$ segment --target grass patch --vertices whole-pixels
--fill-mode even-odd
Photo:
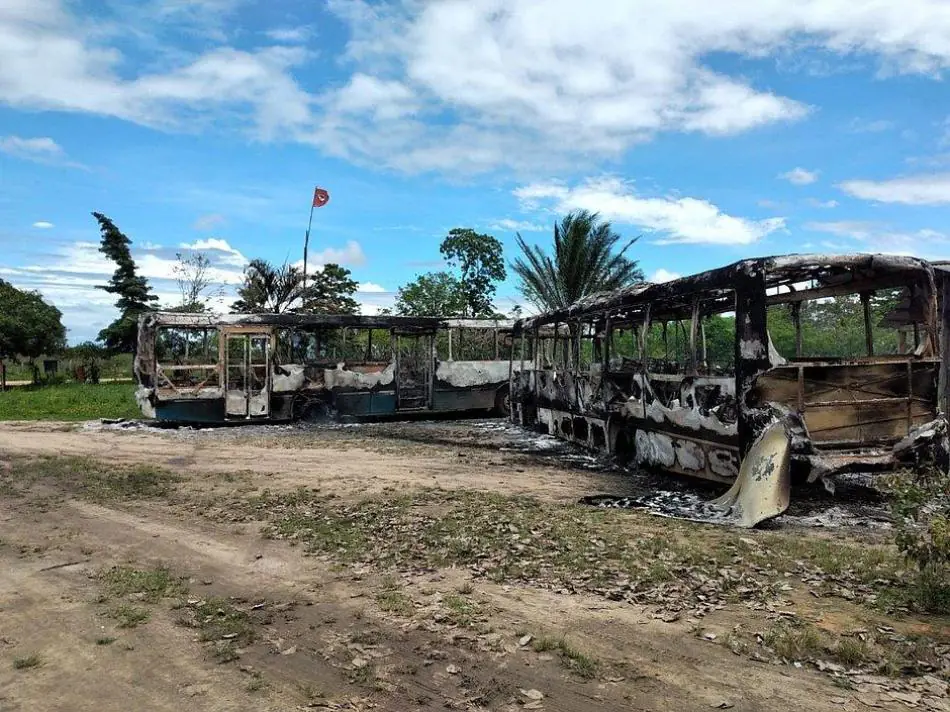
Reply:
[[[24,670],[38,667],[42,665],[42,658],[37,654],[32,654],[28,656],[14,658],[13,664],[13,668],[17,670]]]
[[[251,678],[245,686],[245,690],[250,693],[261,691],[267,686],[262,674],[258,671],[253,671],[251,674]]]
[[[95,640],[95,644],[98,646],[105,646],[110,645],[117,640],[115,637],[105,636],[104,637],[100,637]]]
[[[817,592],[873,605],[886,590],[906,590],[912,582],[901,574],[907,569],[894,546],[856,545],[853,541],[761,534],[751,544],[746,533],[708,525],[658,520],[644,513],[552,504],[524,496],[507,496],[484,492],[424,490],[407,496],[369,498],[354,504],[302,488],[294,493],[265,493],[247,500],[223,500],[218,511],[236,512],[265,521],[264,535],[297,543],[340,564],[357,564],[385,570],[408,570],[424,567],[459,567],[495,582],[520,582],[645,604],[667,604],[672,600],[707,603],[773,600],[786,584],[803,578]]]
[[[17,492],[35,484],[48,484],[90,500],[100,502],[119,500],[164,498],[171,494],[181,478],[172,472],[149,465],[114,465],[88,458],[76,457],[41,457],[37,458],[12,458],[10,470],[0,470],[0,489],[8,488]]]
[[[480,608],[476,602],[471,600],[460,594],[448,594],[443,599],[442,604],[447,609],[451,622],[458,625],[467,627],[472,625],[480,612]]]
[[[100,573],[99,578],[108,593],[115,596],[126,596],[132,594],[142,594],[141,600],[152,603],[159,602],[162,598],[182,594],[186,589],[184,579],[171,574],[167,568],[163,567],[147,570],[139,570],[128,567],[114,567]]]
[[[108,612],[109,617],[117,620],[117,627],[121,629],[132,629],[137,627],[142,624],[146,623],[150,620],[151,614],[147,609],[128,604],[123,604],[110,608]]]
[[[71,383],[59,385],[18,387],[0,393],[0,420],[46,420],[79,421],[103,418],[142,418],[134,397],[135,385],[126,383],[115,383],[87,384]]]
[[[223,598],[213,597],[188,606],[185,614],[179,620],[180,624],[197,629],[202,642],[211,643],[210,650],[212,656],[218,663],[228,663],[240,658],[239,649],[253,642],[257,637],[250,615],[234,606],[231,602]]]
[[[799,625],[779,624],[767,630],[762,637],[764,646],[773,650],[777,656],[789,661],[799,661],[812,659],[820,656],[829,649],[824,636],[820,634],[817,628],[807,625]]]
[[[585,679],[592,679],[596,677],[600,667],[598,661],[591,656],[581,651],[566,641],[564,637],[540,636],[533,639],[531,646],[537,653],[552,652],[557,654],[563,664],[573,673]]]
[[[821,668],[831,662],[846,670],[857,670],[894,676],[905,674],[922,674],[940,670],[943,663],[943,645],[922,637],[907,636],[876,630],[867,630],[846,634],[835,633],[806,622],[794,619],[775,623],[765,631],[754,635],[754,642],[749,636],[738,633],[729,634],[724,642],[737,653],[752,654],[756,643],[773,656],[787,663],[802,662]]]
[[[380,591],[376,592],[375,599],[381,610],[405,617],[411,616],[415,611],[411,598],[405,593],[398,588],[398,583],[390,579],[384,583]]]

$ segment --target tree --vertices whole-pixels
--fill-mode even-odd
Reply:
[[[305,280],[302,269],[286,263],[277,268],[263,259],[254,259],[245,270],[244,283],[238,290],[239,300],[233,304],[232,309],[237,312],[250,313],[280,313],[353,314],[359,312],[359,305],[352,296],[357,291],[358,283],[352,279],[350,271],[331,262]]]
[[[210,276],[210,259],[203,252],[195,252],[186,257],[181,253],[176,253],[177,263],[172,269],[181,295],[181,302],[171,309],[173,311],[192,313],[199,313],[207,311],[207,299],[223,294],[221,287],[215,286]]]
[[[62,314],[56,307],[46,302],[38,292],[21,290],[0,279],[0,361],[18,356],[27,358],[31,363],[41,355],[47,355],[60,352],[65,346],[66,330],[61,320]]]
[[[414,281],[399,288],[395,303],[395,313],[408,316],[430,316],[457,317],[465,314],[466,300],[460,281],[448,271],[424,273]]]
[[[152,303],[158,299],[152,293],[145,277],[136,274],[137,268],[130,251],[131,240],[117,228],[110,218],[101,213],[92,213],[98,222],[102,236],[99,250],[117,265],[115,271],[108,285],[100,285],[96,287],[119,297],[115,303],[121,315],[113,322],[99,333],[99,340],[103,342],[108,350],[122,352],[135,352],[137,338],[137,323],[139,315],[152,309]]]
[[[639,238],[630,239],[619,251],[615,250],[622,237],[612,230],[610,222],[601,219],[597,213],[583,210],[567,214],[554,228],[554,251],[553,256],[538,246],[528,246],[519,233],[516,238],[523,254],[510,265],[520,279],[520,290],[528,300],[541,309],[547,310],[565,307],[584,297],[597,292],[614,290],[642,280],[643,274],[636,261],[628,259],[624,254]]]
[[[305,294],[305,306],[303,311],[316,314],[355,314],[359,312],[360,305],[353,297],[358,288],[358,283],[352,279],[350,270],[333,263],[328,263],[319,271],[310,276]]]
[[[494,312],[492,302],[496,289],[495,282],[504,280],[506,276],[502,245],[495,237],[464,228],[456,228],[451,230],[440,246],[440,252],[451,267],[457,267],[461,273],[458,280],[465,305],[465,316],[474,317],[491,316]]]
[[[277,268],[264,259],[253,259],[244,270],[244,283],[237,289],[239,300],[232,305],[232,311],[243,313],[280,313],[294,311],[295,306],[299,308],[302,303],[304,287],[304,275],[302,270],[286,263]]]

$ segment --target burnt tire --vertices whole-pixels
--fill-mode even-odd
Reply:
[[[509,387],[505,386],[496,391],[494,410],[494,413],[505,418],[509,417],[511,412],[510,393]]]

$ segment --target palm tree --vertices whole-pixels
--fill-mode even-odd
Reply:
[[[239,300],[233,304],[232,310],[239,313],[283,313],[299,307],[305,292],[304,272],[295,266],[286,263],[277,267],[262,259],[253,259],[245,269],[244,284],[237,289]]]
[[[637,261],[626,258],[624,252],[640,238],[632,238],[617,252],[615,248],[622,238],[612,228],[609,222],[600,218],[598,213],[581,210],[567,214],[554,228],[554,255],[550,255],[540,247],[527,245],[519,233],[517,239],[523,255],[515,259],[511,267],[520,279],[520,290],[531,303],[543,310],[564,308],[584,297],[597,292],[614,290],[644,279]]]

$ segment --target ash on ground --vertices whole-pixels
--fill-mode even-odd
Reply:
[[[310,436],[328,441],[371,438],[414,443],[481,449],[524,456],[543,463],[612,475],[610,482],[617,483],[622,478],[622,494],[596,494],[581,499],[582,504],[604,508],[639,509],[661,516],[722,525],[722,513],[708,505],[708,501],[723,493],[727,486],[621,466],[608,456],[591,452],[552,436],[534,432],[500,419],[465,418],[453,420],[448,419],[343,423],[330,420],[281,424],[244,424],[226,427],[207,427],[158,425],[148,420],[94,421],[81,426],[90,430],[115,430],[157,433],[173,439],[235,441],[260,437],[273,438]],[[848,528],[890,528],[889,506],[883,495],[873,487],[873,477],[854,474],[836,480],[836,494],[832,495],[819,485],[795,487],[787,513],[761,525],[766,528],[813,527]]]

